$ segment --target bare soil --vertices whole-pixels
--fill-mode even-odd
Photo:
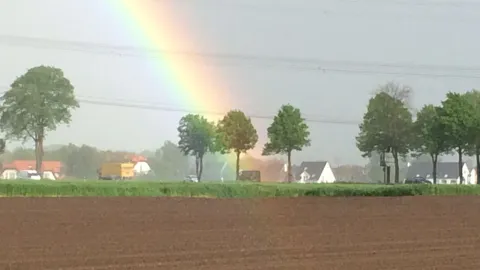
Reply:
[[[467,270],[480,269],[480,197],[404,197],[400,198],[310,198],[238,199],[166,198],[0,198],[0,269],[68,269],[72,270],[109,269],[138,269],[217,270],[274,269],[331,270],[456,269]]]

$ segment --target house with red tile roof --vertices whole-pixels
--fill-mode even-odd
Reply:
[[[6,179],[16,179],[18,171],[29,170],[35,170],[36,164],[36,160],[15,160],[11,162],[3,164],[1,178]],[[63,177],[63,166],[62,162],[58,161],[43,161],[41,169],[43,173],[43,178],[52,179],[59,179]]]

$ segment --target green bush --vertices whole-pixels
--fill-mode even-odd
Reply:
[[[367,184],[298,184],[276,183],[218,183],[214,182],[194,183],[176,182],[165,183],[161,182],[119,181],[82,181],[0,181],[0,196],[7,197],[25,196],[38,197],[90,196],[170,196],[193,197],[234,198],[268,197],[331,196],[339,197],[356,196],[407,196],[430,195],[480,195],[480,186],[452,185],[389,185]]]

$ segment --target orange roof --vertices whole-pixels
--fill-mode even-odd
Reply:
[[[20,170],[24,170],[35,169],[36,161],[34,160],[15,160],[10,163],[4,164],[3,165],[3,169],[14,169],[20,171]],[[60,173],[63,165],[60,161],[43,161],[42,164],[42,171],[51,171],[55,173]]]
[[[132,155],[131,161],[135,163],[140,162],[144,162],[148,160],[143,156],[139,155],[134,155],[133,157]]]

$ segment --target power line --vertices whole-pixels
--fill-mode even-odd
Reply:
[[[157,104],[153,104],[140,101],[131,102],[134,100],[120,99],[110,99],[88,96],[77,96],[77,101],[81,103],[93,105],[106,106],[140,109],[158,111],[190,113],[208,115],[216,115],[221,116],[226,114],[227,112],[204,110],[194,110],[182,108],[175,106],[161,106]],[[360,125],[358,121],[334,119],[335,118],[311,118],[314,116],[305,114],[304,113],[305,121],[315,123],[317,123],[347,125]],[[254,119],[273,120],[275,116],[274,115],[254,114],[248,114],[246,115]],[[0,86],[0,89],[9,89],[9,87],[4,87]],[[4,95],[5,91],[1,91],[0,95]]]
[[[104,106],[109,106],[131,108],[144,109],[148,110],[161,111],[178,112],[199,114],[208,115],[225,115],[226,112],[215,111],[199,110],[191,110],[180,108],[171,107],[167,107],[150,104],[139,104],[124,102],[118,102],[95,100],[80,98],[76,99],[81,103],[88,104]],[[305,121],[315,123],[333,124],[346,125],[357,125],[360,123],[357,121],[341,120],[331,118],[329,119],[317,119],[305,117]],[[246,115],[254,119],[273,120],[275,116],[271,115],[251,114]]]
[[[452,15],[451,9],[468,11],[460,16],[454,16],[454,21],[448,20],[452,23],[460,23],[472,24],[478,21],[478,16],[479,12],[473,12],[476,8],[480,7],[480,2],[470,1],[410,1],[399,1],[391,0],[387,1],[349,0],[343,0],[331,1],[337,7],[329,8],[323,3],[317,6],[309,5],[303,3],[300,5],[286,5],[278,4],[274,5],[266,4],[258,4],[228,1],[180,1],[178,0],[174,3],[187,3],[190,5],[209,6],[218,9],[219,7],[228,8],[232,8],[237,11],[261,12],[263,17],[268,13],[279,13],[285,16],[300,16],[304,18],[311,16],[318,18],[330,18],[339,16],[351,18],[367,18],[370,20],[384,20],[389,19],[397,21],[401,20],[405,21],[408,20],[433,21],[445,20],[445,16],[440,15]],[[402,10],[398,13],[385,8],[393,6],[396,7],[408,6],[407,10]],[[445,14],[439,14],[429,12],[443,10],[434,8],[444,8]],[[356,11],[363,5],[369,5],[368,10]],[[354,7],[355,12],[344,12],[344,8]],[[421,14],[417,13],[410,11],[421,11]],[[464,16],[469,13],[473,16]],[[419,9],[412,8],[417,6]],[[373,10],[377,7],[377,11]],[[428,9],[426,13],[424,9]]]
[[[209,59],[218,60],[234,61],[233,66],[239,66],[238,62],[246,62],[256,66],[273,67],[283,65],[287,68],[298,70],[324,72],[332,72],[360,74],[398,75],[428,77],[471,78],[476,79],[480,78],[480,66],[474,66],[423,65],[411,64],[364,62],[326,60],[311,58],[295,58],[240,54],[229,54],[165,50],[161,50],[128,46],[119,46],[106,44],[71,41],[4,35],[0,35],[0,43],[12,46],[24,46],[29,47],[82,52],[87,53],[105,55],[112,55],[122,57],[129,57],[152,58],[161,55],[177,56],[182,57],[179,61],[187,60],[192,61]],[[431,71],[442,71],[471,72],[474,74],[462,74],[394,71],[388,71],[370,70],[382,68],[397,69],[421,69]],[[341,68],[343,66],[351,68]]]
[[[480,66],[463,66],[441,65],[426,65],[410,64],[390,63],[368,62],[349,61],[327,60],[312,58],[300,58],[278,57],[244,54],[210,53],[200,52],[165,50],[128,46],[122,46],[98,43],[73,41],[59,40],[6,35],[0,35],[0,43],[8,43],[13,42],[14,45],[26,45],[39,46],[44,45],[52,49],[56,44],[61,46],[57,48],[64,48],[70,50],[79,49],[79,51],[92,52],[97,52],[103,54],[109,53],[122,56],[125,55],[140,56],[133,53],[169,55],[174,55],[190,57],[195,57],[214,58],[230,60],[243,60],[273,62],[283,62],[295,64],[341,65],[358,66],[362,66],[388,68],[409,68],[432,69],[441,69],[465,71],[480,71]],[[94,51],[96,48],[105,51]],[[68,47],[61,47],[63,45]]]
[[[340,0],[340,2],[348,3],[353,4],[367,4],[400,5],[414,6],[435,7],[451,7],[460,8],[464,7],[469,8],[476,7],[480,7],[480,2],[476,1],[444,1],[446,0],[440,1],[437,0],[433,1],[413,1],[391,0],[387,1],[379,0]]]
[[[394,5],[419,6],[432,7],[453,7],[460,8],[465,7],[469,8],[476,7],[480,7],[480,3],[477,1],[459,1],[461,0],[455,1],[456,0],[450,1],[437,1],[439,0],[431,1],[417,1],[391,0],[387,1],[381,0],[337,0],[332,2],[336,4],[361,5],[382,4],[383,6]],[[171,0],[176,2],[192,4],[209,5],[218,5],[249,8],[280,9],[284,10],[301,9],[303,10],[307,8],[311,10],[311,8],[304,4],[298,5],[279,5],[271,6],[255,4],[243,3],[236,2],[232,1],[226,2],[221,0],[217,1],[203,1],[197,0],[191,1],[187,1]],[[292,3],[298,4],[298,1],[292,1]],[[165,1],[163,0],[155,0],[158,1]]]

